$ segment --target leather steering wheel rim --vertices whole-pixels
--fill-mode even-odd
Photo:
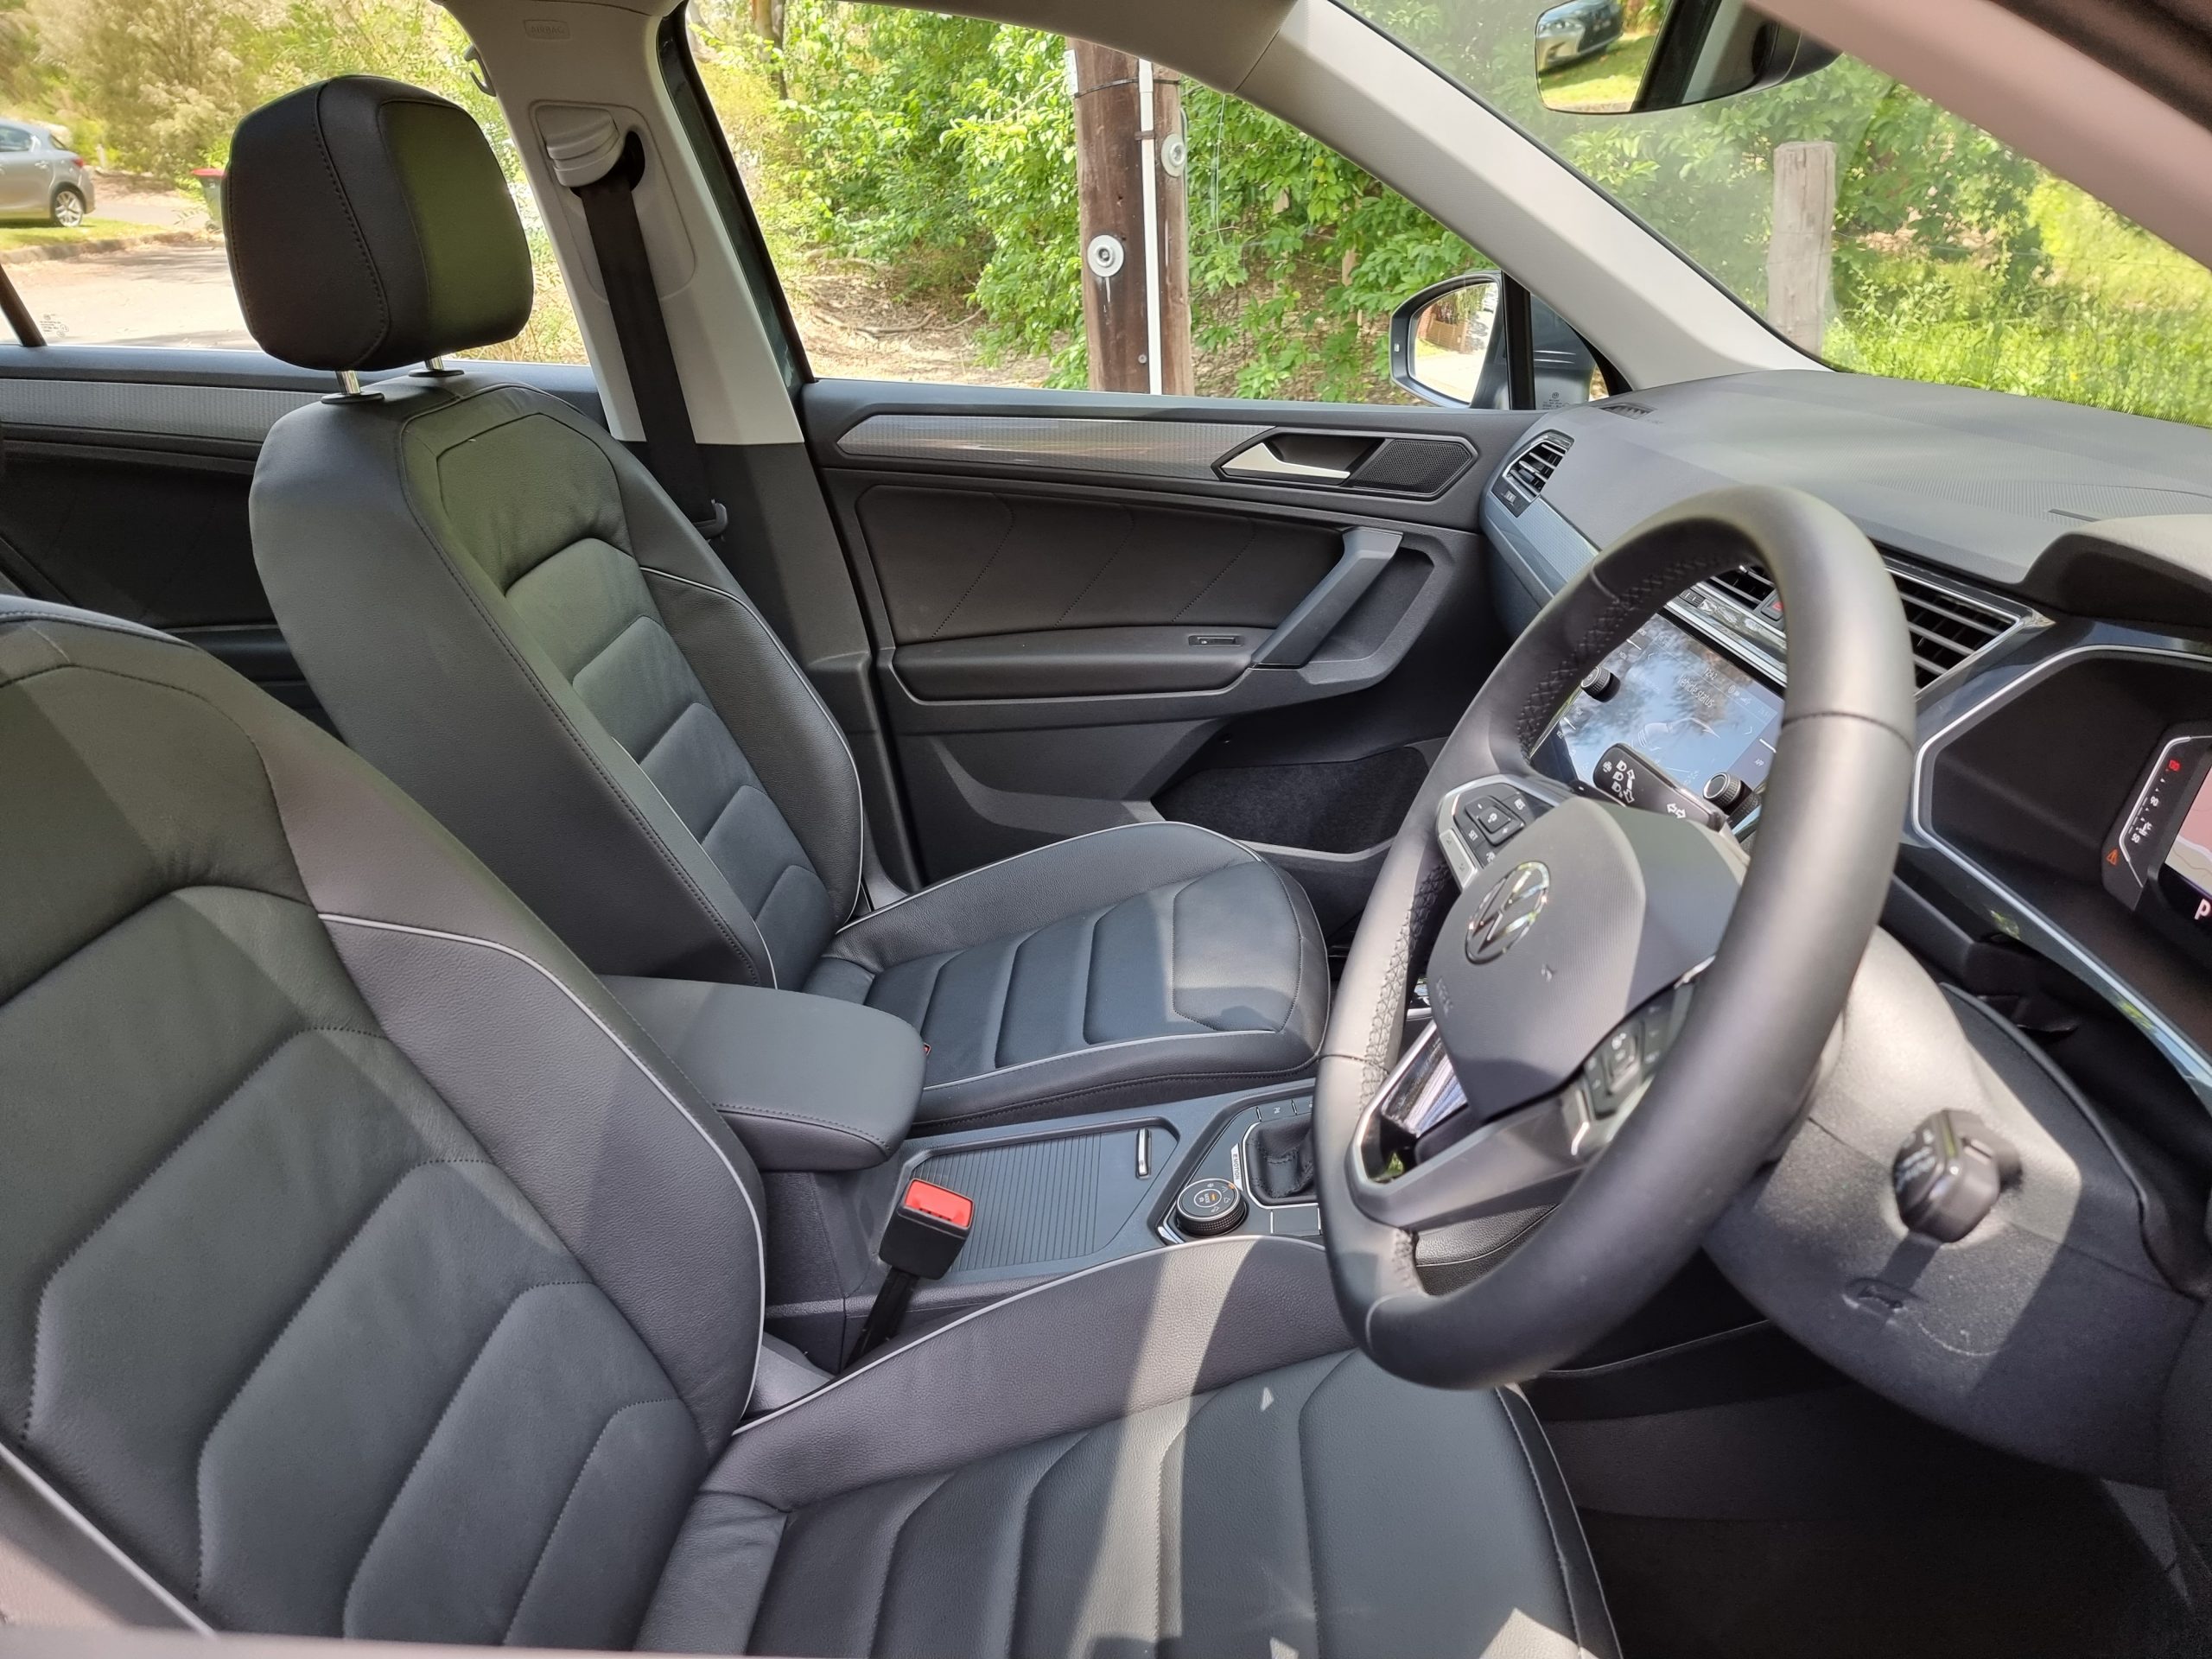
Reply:
[[[1895,586],[1872,545],[1842,513],[1801,491],[1748,486],[1713,492],[1643,522],[1598,557],[1553,598],[1502,658],[1446,741],[1387,855],[1341,977],[1316,1083],[1317,1193],[1339,1306],[1359,1345],[1389,1371],[1433,1386],[1472,1387],[1519,1381],[1556,1365],[1618,1325],[1675,1273],[1796,1122],[1882,908],[1896,852],[1916,741],[1910,646]],[[1487,1274],[1440,1294],[1425,1287],[1414,1262],[1414,1235],[1371,1218],[1352,1192],[1360,1118],[1399,1057],[1409,987],[1459,890],[1433,832],[1440,800],[1452,788],[1477,778],[1533,776],[1532,752],[1582,678],[1672,598],[1699,580],[1751,562],[1774,578],[1789,620],[1789,662],[1783,719],[1748,873],[1683,1026],[1636,1110],[1551,1212]]]

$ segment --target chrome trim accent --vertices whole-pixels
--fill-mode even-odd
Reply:
[[[1777,685],[1786,687],[1786,631],[1758,617],[1755,610],[1710,581],[1702,581],[1662,607],[1669,615]],[[1923,700],[1954,685],[1969,669],[2031,630],[2050,626],[2053,619],[2011,598],[1929,573],[1917,565],[1883,552],[1879,557],[1903,595],[1908,582],[2012,619],[2010,625],[1915,694]]]
[[[1225,476],[1264,480],[1289,479],[1303,481],[1341,483],[1350,480],[1352,469],[1287,461],[1275,452],[1271,441],[1264,439],[1241,450],[1220,462],[1218,470]]]
[[[2005,882],[1933,830],[1927,815],[1931,763],[1936,751],[1961,731],[1985,719],[2069,663],[2093,658],[2134,658],[2175,662],[2212,673],[2212,656],[2150,645],[2091,645],[2069,648],[2036,662],[1960,712],[1924,739],[1916,748],[1905,825],[1908,836],[1956,868],[1982,892],[1964,893],[2000,929],[2077,972],[2152,1041],[2209,1109],[2212,1108],[2212,1057],[2158,1012],[2126,979]]]
[[[1198,422],[1117,416],[1086,417],[885,413],[869,416],[841,435],[836,448],[846,459],[977,464],[1117,476],[1142,475],[1193,480],[1213,479],[1217,461],[1277,429],[1266,423]]]

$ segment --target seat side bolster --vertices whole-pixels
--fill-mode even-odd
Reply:
[[[728,570],[632,455],[578,417],[579,428],[612,455],[632,548],[671,633],[829,890],[835,916],[850,918],[861,894],[865,819],[859,772],[843,731],[803,668]]]
[[[1058,842],[949,878],[856,921],[839,932],[825,955],[875,972],[923,955],[964,949],[1244,862],[1257,862],[1259,855],[1225,836],[1194,825],[1165,821],[1122,825]]]
[[[740,1419],[748,1394],[764,1299],[760,1178],[743,1147],[601,982],[451,834],[347,749],[205,658],[182,668],[246,731],[262,758],[302,883],[383,1028],[478,1137],[637,1328],[683,1395],[711,1446]],[[685,1234],[686,1251],[671,1259],[664,1234],[672,1226]]]
[[[1302,1240],[1236,1237],[1168,1247],[1078,1273],[994,1304],[891,1352],[788,1408],[743,1426],[703,1490],[739,1495],[786,1510],[877,1482],[931,1472],[1091,1426],[1349,1346],[1319,1247]],[[976,1401],[992,1402],[989,1414],[975,1411]]]

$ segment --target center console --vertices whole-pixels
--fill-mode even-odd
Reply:
[[[781,1173],[769,1177],[769,1328],[829,1370],[857,1335],[885,1274],[874,1251],[886,1215],[911,1180],[919,1179],[973,1200],[973,1229],[949,1273],[915,1288],[906,1327],[909,1335],[1045,1281],[1186,1240],[1244,1234],[1319,1240],[1320,1221],[1309,1182],[1300,1192],[1294,1171],[1264,1170],[1269,1147],[1310,1146],[1311,1085],[1297,1084],[1103,1114],[937,1135],[909,1141],[876,1167],[848,1174]]]
[[[851,1350],[887,1274],[876,1249],[896,1201],[918,1178],[970,1201],[973,1225],[949,1272],[914,1289],[902,1330],[908,1336],[1020,1289],[1171,1243],[1240,1234],[1318,1240],[1321,1225],[1313,1192],[1311,1084],[1280,1085],[1121,1111],[915,1137],[912,1132],[923,1080],[924,1047],[912,1027],[883,1012],[827,998],[744,986],[668,979],[608,977],[607,985],[749,1150],[765,1182],[769,1332],[833,1373]]]

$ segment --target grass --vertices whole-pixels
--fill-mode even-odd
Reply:
[[[78,227],[67,228],[42,223],[0,224],[0,251],[85,240],[114,238],[130,238],[162,233],[170,227],[89,216]]]
[[[1865,260],[1854,273],[1851,303],[1840,314],[1825,342],[1832,361],[1866,372],[2088,404],[2201,425],[2212,425],[2212,272],[2064,182],[2050,178],[2037,188],[2032,215],[2049,261],[2046,275],[2024,288],[2007,289],[1994,271],[1969,263],[1940,263],[1902,254]]]
[[[1620,112],[1629,110],[1640,86],[1657,36],[1656,29],[1637,36],[1624,36],[1582,61],[1544,73],[1538,78],[1541,98],[1547,109],[1587,113]]]

